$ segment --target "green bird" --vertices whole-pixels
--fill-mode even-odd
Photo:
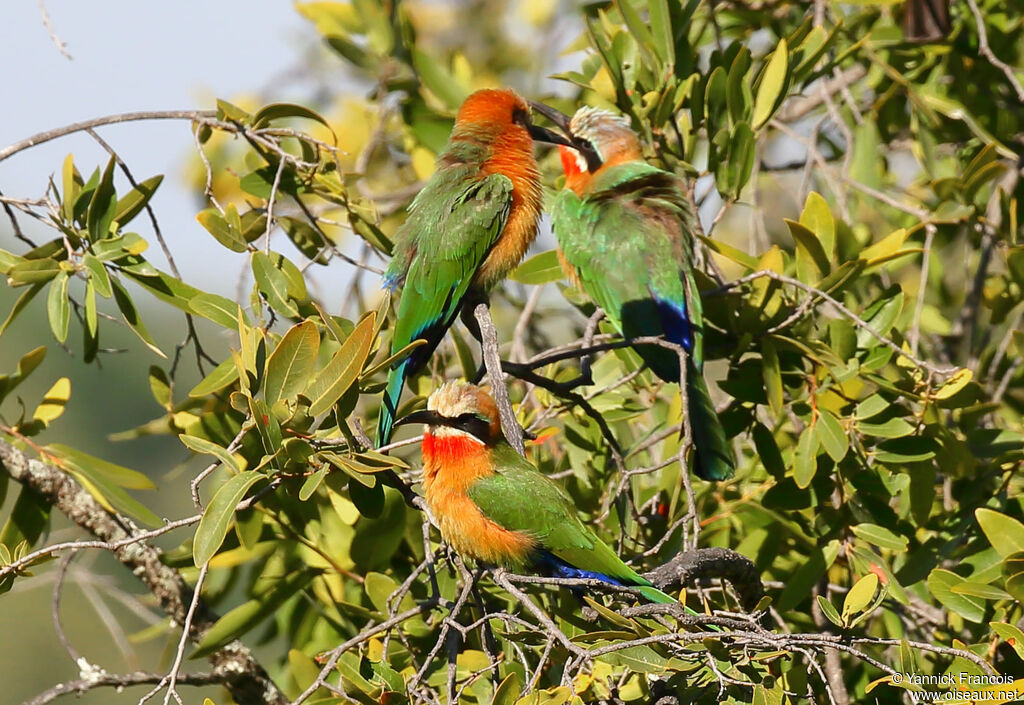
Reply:
[[[460,107],[449,141],[437,160],[436,170],[410,206],[408,218],[396,234],[392,259],[384,275],[384,288],[400,296],[391,344],[392,356],[416,340],[427,341],[390,369],[378,421],[378,446],[388,443],[405,380],[423,367],[462,308],[485,300],[487,293],[507,275],[521,260],[536,235],[542,195],[538,169],[533,153],[533,140],[565,144],[565,138],[531,123],[528,102],[511,90],[484,89],[471,94]]]
[[[694,277],[694,242],[695,219],[681,179],[644,161],[638,137],[624,117],[590,107],[580,108],[571,119],[546,105],[533,103],[533,107],[565,130],[573,147],[559,146],[566,179],[565,188],[558,196],[551,215],[552,226],[559,245],[559,256],[568,277],[591,297],[626,339],[659,335],[687,350],[685,398],[695,449],[694,471],[704,480],[725,480],[735,473],[734,453],[716,412],[703,376],[703,318],[701,301]],[[678,352],[653,343],[633,347],[655,374],[667,382],[681,381]]]
[[[443,537],[459,554],[516,571],[531,570],[555,577],[596,579],[615,585],[634,587],[648,601],[658,603],[679,603],[676,599],[652,586],[651,582],[631,569],[580,519],[573,501],[564,489],[519,455],[504,439],[495,402],[487,392],[477,386],[460,382],[449,382],[430,395],[427,409],[401,418],[398,423],[422,423],[426,426],[422,443],[424,496]]]

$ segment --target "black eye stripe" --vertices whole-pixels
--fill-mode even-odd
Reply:
[[[451,427],[464,431],[486,443],[490,440],[490,421],[470,412],[466,412],[450,420]]]

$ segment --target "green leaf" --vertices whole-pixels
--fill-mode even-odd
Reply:
[[[47,313],[51,330],[55,338],[62,343],[66,340],[68,331],[70,308],[68,293],[69,275],[62,271],[50,285],[47,303]]]
[[[960,368],[933,394],[933,398],[937,400],[942,400],[949,399],[963,389],[973,378],[973,371],[968,368]]]
[[[203,397],[221,390],[239,378],[239,371],[232,358],[228,358],[211,371],[208,375],[189,392],[189,397]]]
[[[491,705],[515,705],[522,691],[522,680],[517,672],[513,671],[504,678],[495,690],[491,701]]]
[[[52,444],[45,449],[53,456],[59,458],[59,464],[70,474],[106,509],[111,512],[120,512],[133,517],[145,524],[153,527],[162,525],[161,518],[129,495],[122,487],[147,483],[145,489],[152,488],[152,483],[140,473],[121,467],[59,444]]]
[[[309,119],[319,123],[333,132],[331,126],[323,116],[305,106],[288,103],[273,103],[265,106],[255,113],[252,124],[254,130],[263,127],[276,120],[291,118],[300,118]]]
[[[248,601],[229,611],[214,624],[203,636],[195,651],[190,655],[190,659],[202,658],[216,651],[236,638],[244,634],[268,617],[275,614],[284,602],[293,597],[307,586],[314,576],[309,570],[303,570],[288,576],[277,584],[270,592]]]
[[[368,355],[374,338],[375,314],[371,313],[359,322],[354,330],[327,364],[316,376],[309,385],[305,394],[310,401],[309,415],[314,417],[329,410],[356,380]]]
[[[999,553],[1000,557],[1005,558],[1014,553],[1024,551],[1024,525],[1016,519],[996,511],[986,508],[975,509],[975,516],[982,530],[993,547]]]
[[[151,392],[157,403],[162,407],[169,410],[173,407],[173,399],[171,387],[171,382],[165,371],[161,368],[152,364],[149,369],[148,379]]]
[[[84,467],[86,466],[105,477],[118,486],[138,490],[156,490],[156,485],[144,474],[135,470],[95,457],[84,452],[59,443],[47,445],[47,449],[55,452],[65,459]]]
[[[804,428],[797,445],[793,459],[793,478],[799,488],[804,489],[809,486],[817,470],[817,453],[819,441],[818,436],[814,431],[814,427]]]
[[[800,219],[800,223],[813,233],[821,244],[826,261],[831,261],[835,254],[835,222],[831,210],[823,197],[815,191],[811,191],[808,195]]]
[[[40,346],[27,353],[20,358],[16,373],[12,375],[0,375],[0,400],[20,385],[41,363],[45,357],[46,353],[46,347]]]
[[[190,311],[223,327],[233,330],[237,327],[239,316],[248,324],[248,318],[241,310],[237,303],[217,294],[202,292],[188,299],[187,306]]]
[[[271,257],[260,251],[252,253],[252,269],[258,289],[264,296],[271,307],[279,313],[293,318],[299,316],[298,310],[289,299],[289,284],[288,279],[282,269],[278,268]]]
[[[218,119],[222,120],[238,122],[245,124],[249,123],[251,118],[250,114],[239,107],[225,100],[216,99]]]
[[[46,258],[25,260],[12,267],[8,273],[8,281],[11,286],[18,286],[28,284],[44,283],[54,278],[63,271],[55,259],[47,257]]]
[[[248,248],[247,244],[240,232],[231,226],[229,221],[215,208],[207,208],[197,214],[196,219],[219,243],[230,250],[240,253],[245,252]]]
[[[83,256],[82,260],[89,277],[90,282],[93,284],[97,293],[105,298],[111,298],[112,294],[112,290],[108,273],[103,263],[93,254],[86,252]]]
[[[772,339],[766,336],[761,343],[762,365],[762,372],[767,396],[771,409],[776,416],[781,416],[784,411],[783,384],[777,349]]]
[[[115,279],[111,279],[115,301],[124,319],[132,330],[153,352],[166,360],[166,356],[155,343],[142,321],[134,304],[126,289]]]
[[[819,414],[815,430],[822,445],[831,458],[837,463],[845,457],[849,447],[849,439],[840,422],[832,412],[822,409]]]
[[[952,592],[963,595],[979,598],[985,600],[995,600],[1012,599],[1010,595],[1005,591],[994,586],[983,583],[967,581],[952,587]]]
[[[424,86],[451,110],[455,110],[467,97],[468,93],[451,72],[432,56],[417,48],[412,49],[412,62],[418,76]]]
[[[789,219],[784,219],[796,243],[796,252],[798,264],[802,261],[814,267],[817,271],[817,277],[812,276],[812,272],[806,266],[799,270],[800,278],[806,282],[813,282],[830,273],[830,265],[824,249],[816,234],[800,223]]]
[[[786,80],[788,68],[788,48],[785,38],[782,38],[769,60],[763,73],[754,103],[752,126],[757,130],[770,119],[782,95]]]
[[[822,595],[817,595],[816,599],[820,609],[827,619],[837,626],[844,627],[844,623],[835,607]]]
[[[320,342],[319,330],[313,321],[307,319],[289,329],[269,358],[264,386],[264,399],[269,406],[273,406],[278,400],[291,400],[304,389],[309,378],[315,368]]]
[[[1014,625],[1003,622],[990,622],[990,626],[994,632],[1000,636],[1007,644],[1011,645],[1021,659],[1024,660],[1024,631]]]
[[[112,155],[92,196],[87,213],[87,224],[90,240],[94,242],[111,236],[110,230],[117,207],[116,193],[113,184],[113,175],[117,160]]]
[[[195,452],[214,456],[230,470],[234,473],[238,473],[241,469],[237,461],[227,449],[209,440],[202,438],[185,434],[180,434],[179,439],[182,443]]]
[[[33,546],[49,525],[51,505],[43,495],[23,488],[18,495],[7,519],[0,531],[0,545],[13,549],[24,540],[29,546]]]
[[[984,601],[979,598],[963,595],[953,592],[952,588],[966,582],[963,578],[950,571],[938,568],[931,571],[927,579],[927,586],[932,595],[944,606],[971,622],[978,623],[982,621],[985,611]]]
[[[785,466],[775,438],[767,427],[758,422],[753,426],[752,435],[758,457],[768,472],[777,479],[782,479],[785,474]]]
[[[71,387],[69,378],[63,377],[56,381],[46,393],[32,415],[32,421],[42,430],[63,414],[71,393]]]
[[[4,333],[17,317],[25,308],[44,286],[46,282],[41,282],[34,285],[22,293],[15,302],[10,312],[2,325],[0,325],[0,336]]]
[[[884,438],[899,438],[911,434],[914,430],[913,426],[901,417],[894,417],[883,422],[877,423],[873,423],[862,421],[858,421],[857,428],[861,433],[866,435]]]
[[[908,539],[893,532],[881,526],[869,523],[861,523],[851,528],[852,532],[860,538],[872,544],[881,548],[888,549],[900,552],[905,552],[908,547]]]
[[[1002,566],[1002,572],[1004,579],[1004,586],[1007,592],[1011,594],[1018,602],[1024,604],[1024,552],[1017,552],[1005,557]]]
[[[521,283],[531,285],[540,285],[564,279],[564,274],[557,255],[557,250],[550,250],[538,254],[526,260],[513,271],[508,278]]]
[[[870,604],[878,585],[878,577],[873,573],[867,573],[854,584],[848,592],[844,601],[841,615],[844,623],[848,623],[850,617],[861,611]]]
[[[162,182],[163,175],[156,175],[140,183],[117,202],[113,218],[122,227],[138,215],[150,200]]]
[[[255,471],[246,471],[230,477],[216,492],[205,511],[196,530],[193,545],[193,559],[196,566],[200,567],[208,562],[217,552],[225,538],[237,507],[247,492],[253,485],[267,476]]]

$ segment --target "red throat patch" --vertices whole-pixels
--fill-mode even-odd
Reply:
[[[579,167],[578,157],[579,153],[577,150],[560,144],[558,147],[563,170],[567,177],[577,176],[582,173]]]
[[[432,467],[461,467],[462,463],[471,460],[477,460],[484,448],[481,443],[470,437],[462,435],[453,435],[440,437],[428,432],[423,439],[421,449],[425,465]]]

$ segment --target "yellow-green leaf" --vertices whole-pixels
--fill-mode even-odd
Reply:
[[[279,400],[290,400],[297,394],[303,390],[315,366],[320,342],[319,328],[312,320],[306,320],[289,329],[273,352],[269,357],[264,385],[264,397],[267,404],[272,407]]]
[[[372,313],[362,319],[324,368],[320,371],[309,385],[305,394],[311,400],[309,414],[313,417],[325,412],[341,397],[356,380],[369,353],[372,342],[376,316]]]
[[[873,573],[868,573],[858,580],[850,589],[844,601],[841,615],[844,621],[848,621],[851,616],[859,612],[869,605],[873,597],[878,586],[878,577]]]
[[[989,541],[1002,558],[1018,552],[1024,551],[1024,525],[1016,519],[996,511],[986,508],[975,509],[975,517]]]
[[[197,528],[193,543],[193,558],[196,566],[200,567],[210,560],[223,543],[236,509],[248,490],[257,482],[266,477],[262,474],[254,471],[246,471],[231,477],[220,487],[211,500],[204,513]]]
[[[757,129],[770,119],[782,93],[785,84],[788,67],[788,47],[784,37],[779,43],[768,62],[762,77],[754,103],[752,126]]]

